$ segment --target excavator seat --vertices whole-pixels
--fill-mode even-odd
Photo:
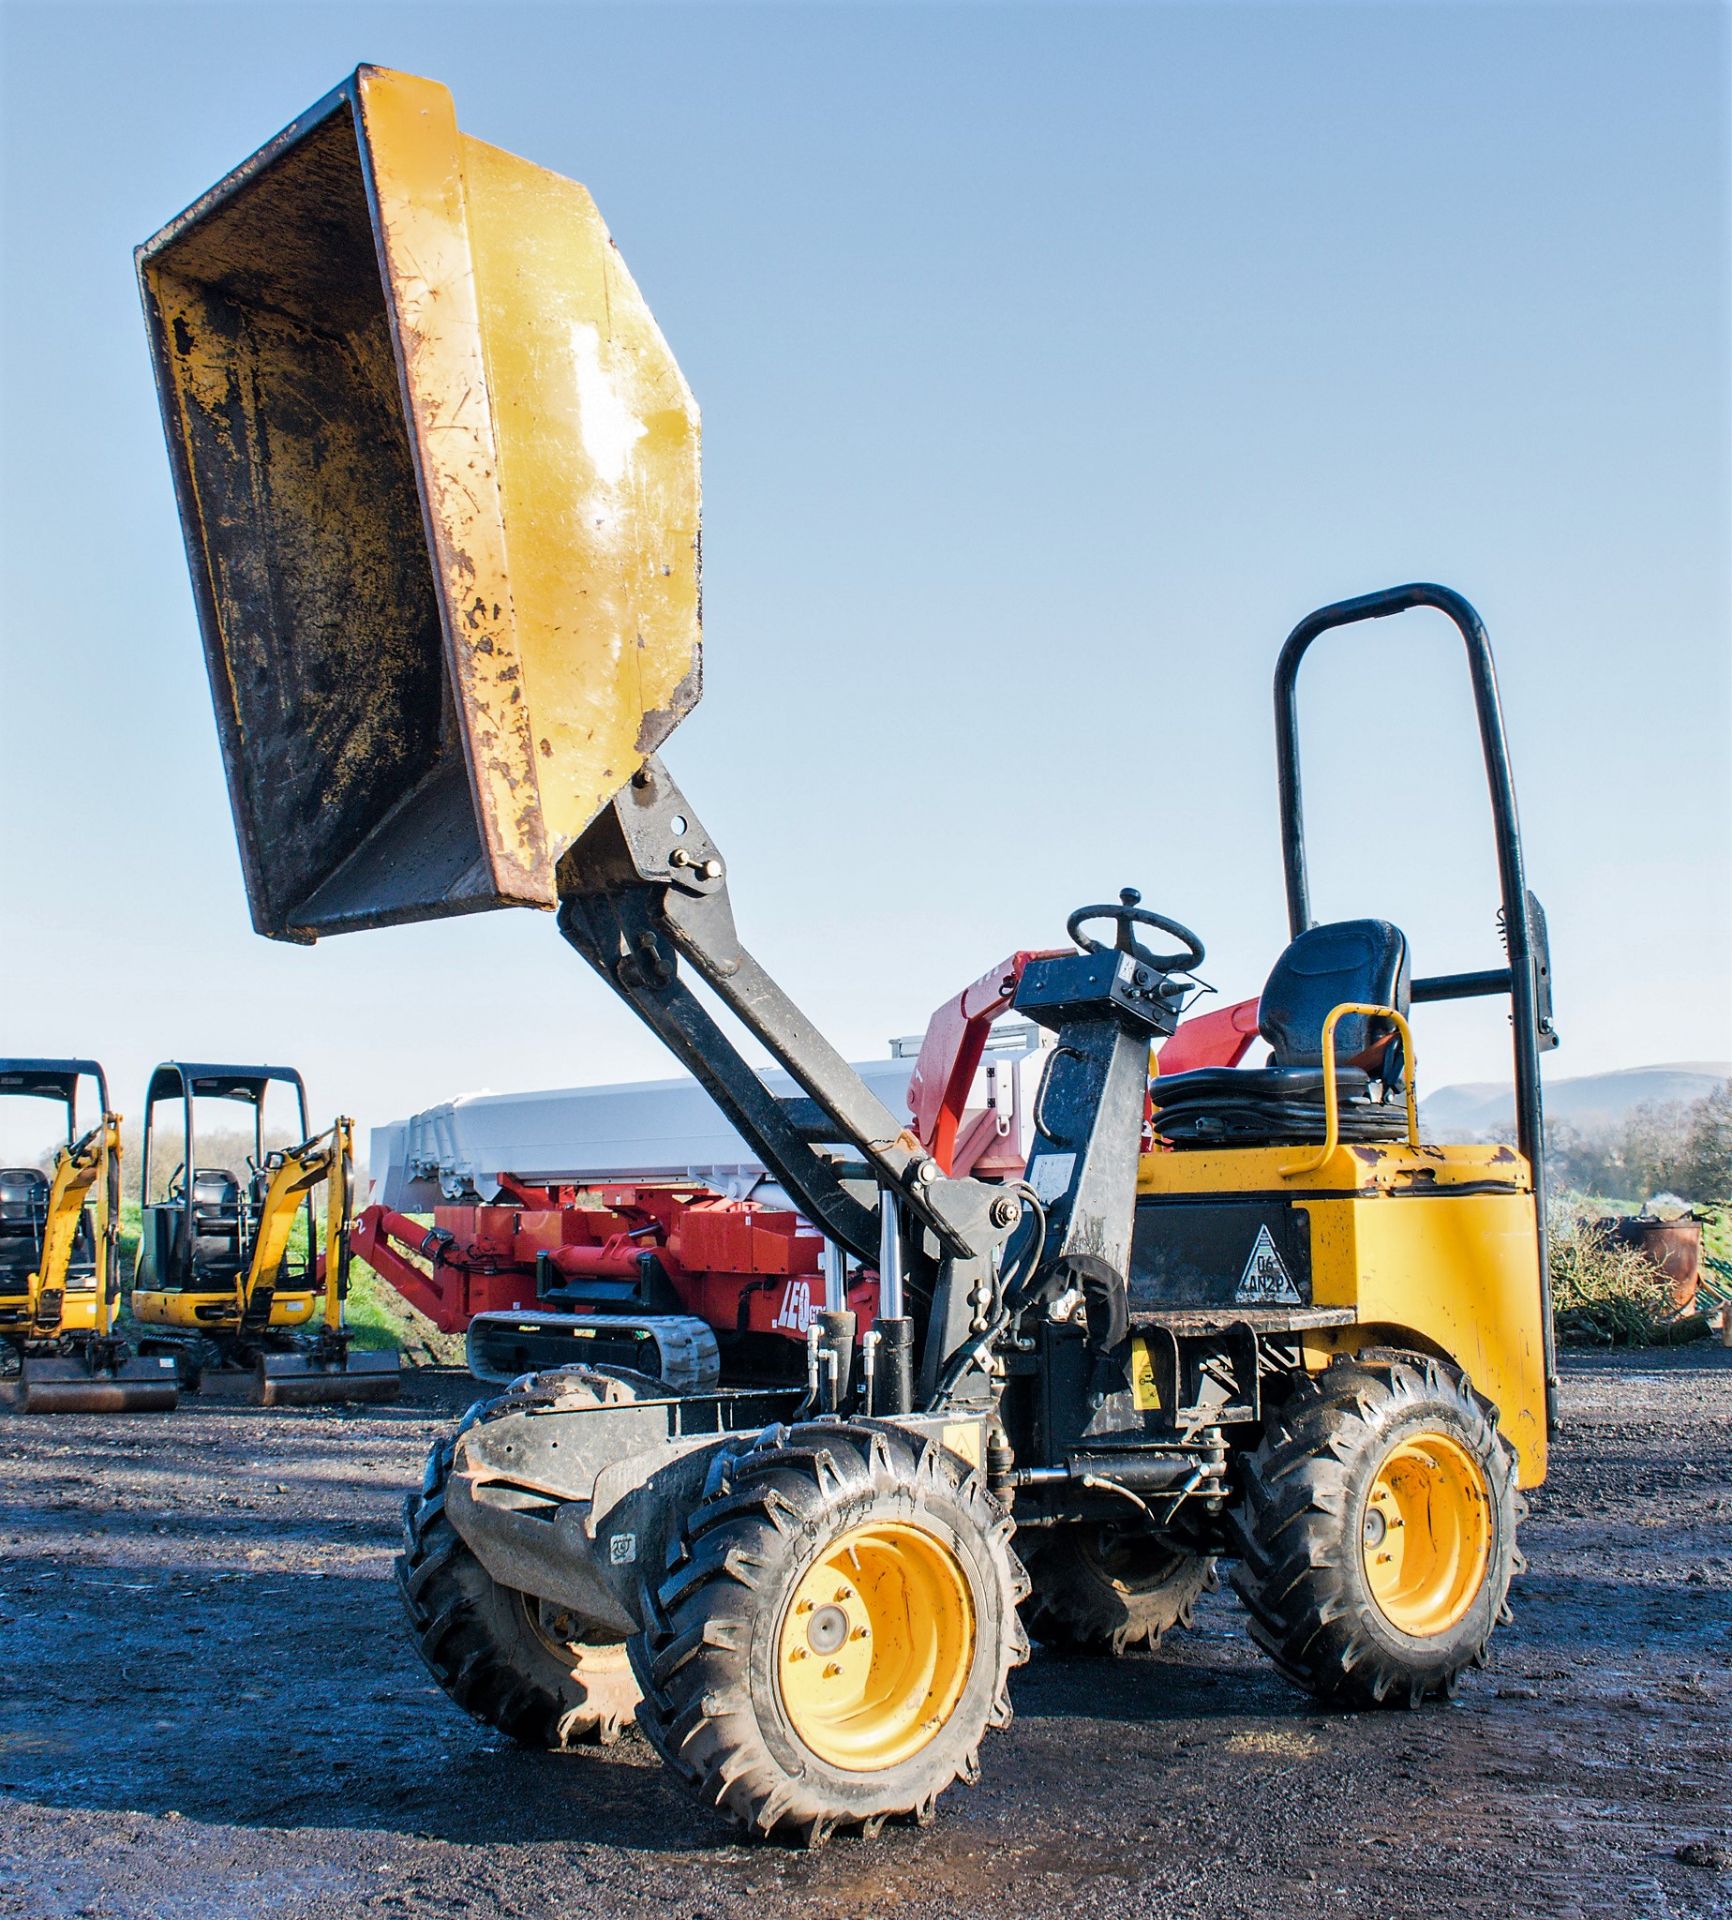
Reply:
[[[1410,978],[1406,936],[1389,922],[1365,919],[1312,927],[1294,939],[1277,961],[1260,998],[1259,1031],[1272,1050],[1264,1068],[1206,1068],[1154,1080],[1155,1131],[1177,1149],[1316,1143],[1326,1137],[1321,1030],[1330,1012],[1344,1003],[1375,1004],[1408,1013]],[[1403,1064],[1394,1023],[1364,1015],[1345,1015],[1335,1028],[1335,1052],[1341,1140],[1381,1141],[1405,1135],[1405,1103],[1390,1097],[1402,1087]]]
[[[222,1169],[199,1169],[194,1172],[190,1197],[191,1268],[198,1278],[231,1282],[242,1266],[240,1186],[234,1174]]]
[[[38,1168],[0,1168],[0,1277],[17,1282],[21,1289],[39,1259],[50,1191],[49,1178]]]

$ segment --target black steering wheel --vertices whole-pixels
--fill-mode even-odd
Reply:
[[[1113,949],[1131,955],[1143,964],[1161,973],[1190,972],[1202,964],[1206,950],[1197,935],[1179,922],[1141,906],[1141,893],[1133,888],[1123,888],[1118,906],[1099,904],[1080,907],[1067,918],[1066,932],[1085,952],[1100,953],[1110,951],[1105,942],[1086,935],[1079,930],[1087,922],[1101,919],[1114,921],[1118,929]],[[1152,926],[1184,943],[1181,952],[1157,955],[1134,938],[1133,926]]]

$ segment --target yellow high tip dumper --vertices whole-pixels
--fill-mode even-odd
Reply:
[[[1276,662],[1277,786],[1291,934],[1255,1010],[1269,1061],[1158,1074],[1150,1063],[1200,989],[1201,940],[1134,892],[1070,915],[1071,948],[1028,960],[1014,1007],[1055,1033],[1022,1178],[953,1177],[812,1027],[738,937],[725,859],[657,752],[698,693],[698,421],[685,385],[583,189],[460,134],[443,88],[364,67],[138,252],[160,391],[255,925],[289,940],[504,904],[556,905],[561,935],[694,1074],[831,1248],[804,1390],[689,1392],[623,1369],[572,1367],[521,1379],[436,1445],[407,1511],[398,1575],[410,1628],[433,1674],[462,1708],[523,1741],[602,1738],[633,1695],[647,1738],[695,1793],[751,1833],[804,1839],[928,1813],[1010,1717],[1009,1680],[1027,1634],[1122,1651],[1182,1622],[1226,1555],[1258,1641],[1299,1686],[1338,1704],[1420,1706],[1486,1660],[1520,1557],[1521,1491],[1544,1478],[1550,1378],[1538,1054],[1552,1042],[1544,919],[1527,889],[1501,708],[1484,624],[1459,594],[1419,583],[1324,607],[1294,628]],[[1306,651],[1334,628],[1422,609],[1454,624],[1471,673],[1497,847],[1502,952],[1474,972],[1415,974],[1402,931],[1383,919],[1316,920],[1306,877],[1295,688]],[[1479,995],[1509,1008],[1520,1141],[1506,1148],[1430,1144],[1416,1126],[1416,1008]],[[791,1073],[799,1098],[772,1097],[694,980]],[[815,875],[835,914],[850,871],[837,861]],[[870,1326],[848,1307],[863,1274],[877,1289]]]

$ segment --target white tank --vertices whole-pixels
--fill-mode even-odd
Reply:
[[[439,1204],[494,1196],[505,1172],[535,1184],[691,1178],[739,1196],[749,1192],[774,1202],[762,1162],[693,1079],[681,1078],[517,1093],[464,1095],[370,1130],[371,1199],[403,1213],[426,1213]],[[986,1097],[1007,1111],[1004,1131],[1022,1132],[1021,1115],[1028,1110],[1021,1070],[1040,1059],[1035,1031],[1027,1021],[1006,1021],[990,1036],[988,1067],[1009,1082],[1007,1101],[989,1090]],[[899,1121],[909,1116],[908,1084],[921,1044],[919,1036],[892,1041],[889,1058],[854,1064],[854,1070]],[[771,1091],[787,1098],[799,1092],[786,1072],[762,1069],[759,1076]]]
[[[371,1130],[372,1198],[401,1212],[426,1212],[437,1204],[476,1197],[491,1201],[505,1172],[534,1183],[693,1179],[733,1193],[762,1187],[767,1175],[762,1163],[695,1080],[685,1076],[673,1079],[516,1093],[465,1095]],[[907,1089],[915,1055],[855,1064],[855,1071],[899,1120],[908,1116]],[[759,1076],[776,1095],[793,1096],[798,1090],[786,1072],[762,1070]]]

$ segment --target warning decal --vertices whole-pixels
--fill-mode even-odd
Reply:
[[[1302,1297],[1294,1283],[1266,1225],[1261,1225],[1242,1273],[1234,1300],[1241,1304],[1302,1305]]]

